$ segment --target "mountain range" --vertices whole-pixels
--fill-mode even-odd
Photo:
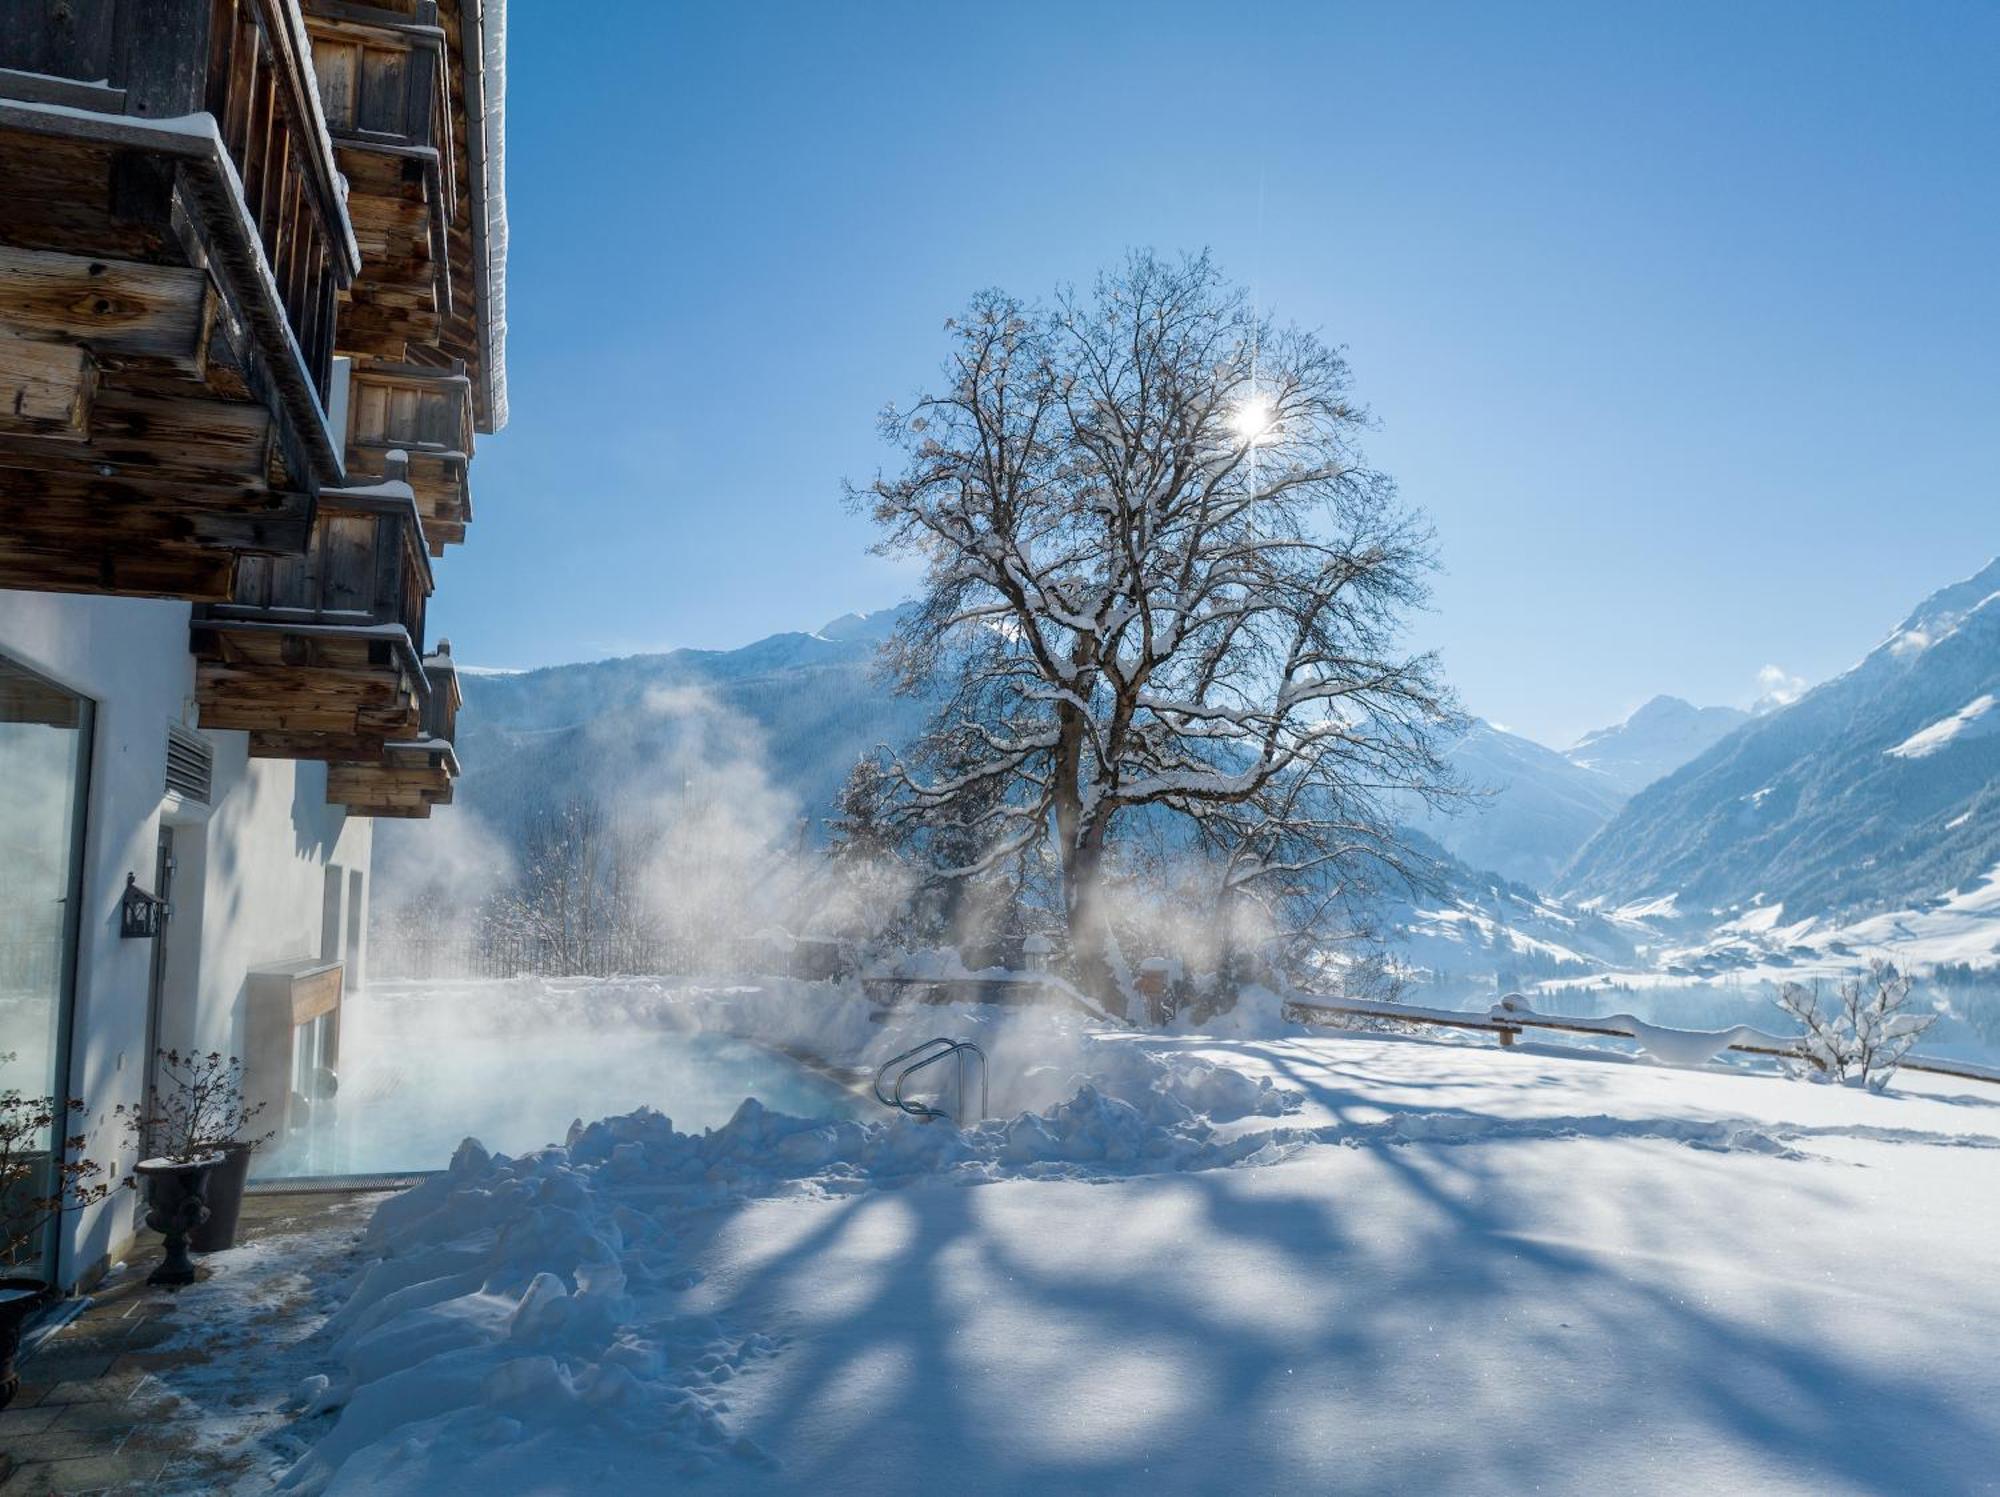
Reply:
[[[1603,775],[1625,797],[1631,796],[1690,761],[1750,719],[1750,713],[1728,706],[1697,707],[1676,697],[1662,695],[1652,698],[1619,724],[1587,734],[1562,755],[1574,765]]]
[[[1540,889],[1550,887],[1571,858],[1621,807],[1627,795],[1607,774],[1577,764],[1563,754],[1477,718],[1446,754],[1447,761],[1465,796],[1442,811],[1412,806],[1406,819],[1472,868],[1491,870],[1506,879]]]
[[[1788,920],[1922,907],[1991,874],[2000,863],[2000,558],[1976,574],[1929,597],[1856,665],[1781,709],[1752,719],[1636,796],[1590,840],[1557,883],[1565,895],[1616,905],[1672,899],[1685,916],[1708,918],[1753,906],[1781,905]]]
[[[1411,824],[1449,855],[1452,898],[1498,928],[1523,915],[1558,927],[1582,909],[1671,908],[1698,924],[1782,903],[1787,920],[1926,906],[2000,867],[2000,561],[1930,597],[1857,665],[1789,705],[1758,715],[1661,696],[1561,752],[1476,720],[1449,753],[1469,797],[1453,815],[1411,809]],[[511,841],[533,807],[590,788],[607,802],[665,804],[717,771],[732,774],[731,790],[802,842],[818,841],[851,764],[883,743],[904,744],[922,727],[925,701],[893,695],[875,668],[897,613],[850,614],[810,633],[783,633],[731,651],[682,650],[514,673],[468,673],[457,735],[465,771],[456,804]],[[392,865],[423,824],[378,827],[378,855]]]
[[[1697,707],[1676,697],[1657,695],[1618,724],[1593,731],[1568,750],[1557,751],[1478,718],[1446,755],[1467,796],[1444,813],[1415,807],[1410,821],[1467,864],[1540,889],[1555,888],[1570,861],[1619,811],[1631,795],[1695,757],[1749,719],[1750,714],[1731,707]]]

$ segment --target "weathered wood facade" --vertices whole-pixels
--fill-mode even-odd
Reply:
[[[0,9],[0,510],[0,586],[204,597],[227,595],[236,551],[298,549],[318,485],[341,480],[341,452],[327,421],[337,296],[359,270],[358,252],[322,126],[302,26],[280,0],[8,0]]]
[[[448,641],[440,641],[439,650],[422,661],[428,688],[419,736],[387,743],[381,757],[371,762],[333,764],[328,771],[328,800],[346,805],[351,814],[413,818],[428,818],[432,806],[450,803],[459,768],[453,744],[456,715],[463,699]]]
[[[342,350],[402,362],[411,344],[435,345],[452,304],[448,236],[459,188],[451,144],[447,55],[435,4],[428,0],[406,18],[392,11],[320,0],[307,10],[316,72],[339,167],[349,182],[348,204],[366,268],[341,316]]]
[[[202,727],[246,731],[252,755],[327,762],[328,799],[362,815],[422,815],[447,800],[458,765],[449,738],[459,690],[448,652],[425,655],[431,557],[467,535],[473,438],[504,412],[489,290],[499,213],[490,188],[486,0],[0,0],[0,588],[169,596],[196,603],[190,633]]]

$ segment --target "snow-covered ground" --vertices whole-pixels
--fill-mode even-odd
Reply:
[[[732,1031],[862,1066],[931,1031],[977,1035],[992,1057],[995,1120],[963,1131],[908,1120],[790,1119],[752,1105],[708,1133],[680,1133],[660,1114],[636,1113],[573,1130],[566,1145],[511,1159],[464,1147],[449,1172],[381,1208],[365,1244],[372,1261],[318,1340],[324,1380],[301,1390],[328,1430],[287,1481],[305,1493],[785,1492],[1982,1492],[2000,1484],[2000,1087],[1911,1078],[1881,1096],[1739,1071],[1671,1069],[1612,1055],[1345,1034],[1159,1037],[1093,1031],[1049,1013],[929,1010],[882,1025],[860,995],[793,983],[685,993],[664,982],[522,983],[440,992],[434,1001],[523,1037],[545,1021]]]

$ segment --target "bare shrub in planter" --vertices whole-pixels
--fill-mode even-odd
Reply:
[[[184,1170],[202,1159],[213,1161],[198,1183],[207,1212],[186,1225],[188,1245],[200,1252],[218,1251],[232,1247],[251,1153],[263,1139],[244,1136],[262,1105],[245,1106],[241,1060],[214,1052],[185,1054],[168,1048],[156,1054],[159,1080],[151,1109],[119,1108],[141,1157],[183,1167],[181,1173],[144,1169],[127,1181],[136,1187],[143,1176],[148,1182],[149,1206],[165,1211],[161,1190],[182,1190],[192,1179]],[[175,1219],[196,1216],[192,1211],[175,1214]]]

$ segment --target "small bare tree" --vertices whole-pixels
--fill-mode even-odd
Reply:
[[[858,759],[844,783],[837,802],[837,815],[827,820],[826,888],[812,891],[807,921],[827,933],[861,944],[905,926],[911,900],[912,882],[901,856],[895,830],[887,819],[891,788],[886,775],[874,758]]]
[[[940,388],[884,415],[883,432],[906,456],[903,471],[849,492],[885,532],[877,549],[926,563],[924,594],[896,634],[893,659],[906,690],[948,681],[947,700],[917,750],[892,765],[903,815],[943,826],[977,848],[963,874],[1001,866],[1045,841],[1058,861],[1073,956],[1084,983],[1112,997],[1115,953],[1104,906],[1105,860],[1121,816],[1164,813],[1204,827],[1241,862],[1235,887],[1294,888],[1394,848],[1385,796],[1434,796],[1447,781],[1438,746],[1457,719],[1429,656],[1398,649],[1402,616],[1425,599],[1430,536],[1356,447],[1366,414],[1351,398],[1345,361],[1313,335],[1261,319],[1204,256],[1173,262],[1138,253],[1084,296],[1066,290],[1044,309],[989,291],[947,327],[954,344]]]
[[[577,793],[558,806],[539,807],[528,822],[521,851],[517,886],[502,903],[504,917],[529,932],[547,954],[552,970],[566,975],[589,971],[593,940],[602,926],[608,837],[605,815],[595,797]]]
[[[1912,979],[1881,959],[1872,960],[1865,976],[1846,977],[1835,985],[1832,1004],[1822,1007],[1820,985],[1784,984],[1776,1002],[1803,1027],[1801,1049],[1815,1076],[1877,1090],[1886,1086],[1904,1055],[1937,1020],[1937,1014],[1912,1012]]]

